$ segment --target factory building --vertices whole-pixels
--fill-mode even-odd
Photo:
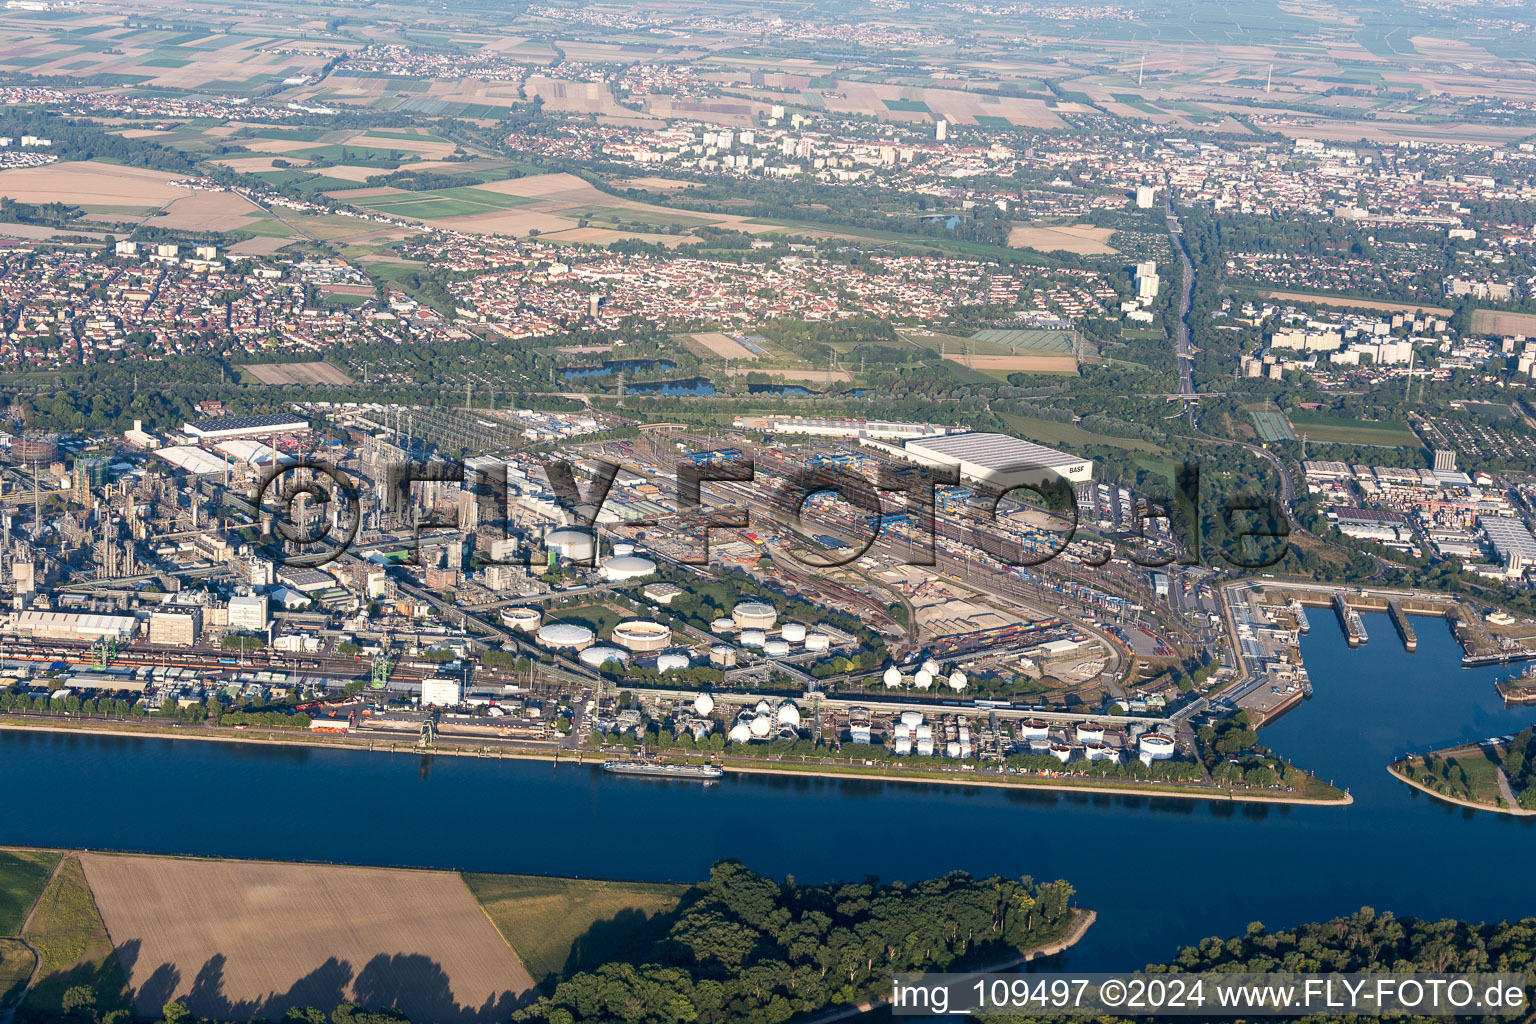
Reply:
[[[176,646],[192,646],[197,640],[201,622],[200,612],[196,608],[182,611],[157,610],[150,613],[148,635],[149,643]]]
[[[955,468],[963,481],[996,490],[1005,490],[1025,485],[1036,485],[1056,478],[1076,483],[1092,480],[1093,461],[1048,448],[1000,433],[969,432],[908,441],[901,452],[926,465]]]
[[[260,595],[245,595],[231,598],[228,605],[228,624],[230,629],[239,631],[262,632],[268,627],[268,614],[267,597]]]
[[[183,432],[193,438],[203,441],[221,441],[236,438],[263,437],[278,434],[307,433],[310,429],[310,423],[301,417],[290,414],[268,414],[245,417],[214,417],[184,424]]]
[[[1495,554],[1505,568],[1506,574],[1513,577],[1523,575],[1526,570],[1536,565],[1536,539],[1524,524],[1512,518],[1496,516],[1480,516],[1479,523]]]
[[[455,677],[435,676],[423,679],[421,701],[423,705],[442,707],[453,707],[463,702],[463,682]]]
[[[137,621],[133,616],[47,611],[23,611],[16,614],[14,632],[18,636],[46,639],[87,640],[110,639],[129,640],[136,631]]]

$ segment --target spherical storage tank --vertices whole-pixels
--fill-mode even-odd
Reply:
[[[936,660],[930,659],[923,663],[922,669],[928,672],[931,676],[936,677],[940,674],[941,667]]]
[[[750,730],[752,735],[759,738],[766,737],[772,731],[772,723],[769,716],[760,714],[753,718],[750,725]]]
[[[732,617],[735,624],[742,629],[752,629],[765,630],[771,628],[775,624],[777,617],[776,609],[769,603],[753,601],[741,602],[732,609]]]
[[[601,574],[606,579],[616,581],[635,579],[651,575],[656,572],[656,563],[647,558],[633,555],[623,555],[611,558],[601,566]]]
[[[746,629],[741,633],[740,642],[745,646],[756,647],[760,648],[764,646],[766,639],[765,635],[761,629]]]
[[[587,560],[592,558],[595,548],[593,535],[583,530],[564,528],[552,531],[545,536],[545,547],[565,558],[575,560]]]
[[[826,634],[820,633],[807,633],[804,639],[804,646],[807,651],[816,652],[821,652],[829,650],[830,644],[829,638]]]
[[[776,716],[779,724],[798,728],[801,723],[801,716],[797,706],[791,702],[785,702],[778,710]]]
[[[688,656],[678,653],[661,654],[657,659],[656,665],[658,673],[664,673],[669,671],[686,669],[691,665]]]
[[[649,620],[634,620],[620,623],[612,629],[611,640],[633,652],[648,652],[662,650],[671,644],[672,632],[669,627],[661,623]]]
[[[962,672],[957,670],[950,675],[948,679],[948,684],[951,689],[957,691],[963,691],[968,684],[967,676]]]
[[[510,607],[502,610],[500,617],[503,624],[510,628],[531,632],[537,629],[542,621],[542,615],[537,609],[525,607]]]
[[[731,742],[742,743],[748,743],[752,737],[752,732],[748,725],[744,722],[738,722],[729,730],[728,738]]]
[[[694,709],[696,713],[702,716],[707,716],[711,714],[714,708],[714,701],[710,694],[706,693],[701,693],[695,698],[694,705]]]
[[[932,686],[934,675],[925,668],[919,670],[914,679],[914,684],[918,689],[925,690]]]
[[[882,678],[884,685],[888,688],[896,688],[901,684],[902,678],[900,671],[894,666],[890,666],[885,671]]]
[[[590,667],[599,668],[611,662],[617,662],[621,667],[627,665],[629,660],[628,653],[618,648],[604,645],[588,647],[580,652],[577,660]]]
[[[786,641],[779,639],[774,639],[765,641],[763,648],[765,655],[769,657],[784,657],[790,654],[790,645]]]
[[[791,643],[803,643],[807,633],[807,627],[803,623],[790,622],[784,624],[781,630],[781,638],[785,641]]]
[[[593,631],[583,626],[574,623],[560,622],[551,622],[541,627],[537,634],[538,641],[546,647],[558,649],[572,649],[581,650],[591,645],[595,639]]]

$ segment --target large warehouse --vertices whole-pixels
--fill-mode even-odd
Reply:
[[[1004,434],[984,432],[969,432],[907,441],[903,450],[913,458],[928,465],[953,467],[958,470],[962,481],[1000,490],[1062,478],[1074,483],[1092,480],[1093,464],[1091,460],[1054,450]]]
[[[270,436],[276,434],[292,434],[309,432],[310,423],[302,417],[289,414],[267,414],[247,417],[214,417],[184,424],[184,431],[188,436],[204,441],[220,441],[233,438]]]

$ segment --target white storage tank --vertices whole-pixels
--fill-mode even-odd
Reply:
[[[922,669],[927,672],[932,676],[938,676],[941,671],[941,666],[936,660],[930,659],[923,663]]]
[[[532,632],[538,629],[542,621],[542,615],[537,609],[526,607],[509,607],[501,610],[500,617],[503,624],[509,628]]]
[[[919,670],[914,679],[914,686],[920,690],[926,690],[930,688],[933,682],[934,675],[925,668]]]
[[[671,652],[659,655],[656,661],[656,665],[658,673],[664,673],[675,670],[681,670],[689,668],[691,663],[688,657],[680,653]]]
[[[895,738],[894,745],[894,751],[897,756],[905,756],[910,754],[912,750],[912,742],[910,736],[902,735],[898,734]]]
[[[629,656],[627,652],[619,648],[603,645],[605,646],[590,646],[580,652],[578,659],[581,663],[594,668],[599,668],[610,662],[617,662],[621,667],[627,665],[629,661]]]
[[[932,756],[934,751],[934,744],[932,738],[919,738],[916,742],[916,752],[921,756]]]
[[[801,724],[801,716],[797,706],[792,702],[785,702],[777,711],[777,719],[779,724],[798,728]]]
[[[773,727],[771,719],[768,715],[761,714],[754,717],[751,722],[750,727],[751,734],[755,737],[760,738],[768,737]]]
[[[629,556],[635,554],[636,548],[634,544],[630,542],[619,541],[612,544],[613,555],[617,557]]]
[[[902,677],[900,672],[894,665],[886,669],[882,676],[883,684],[888,688],[896,688],[900,686],[902,681]]]
[[[728,645],[717,645],[710,648],[710,664],[717,667],[733,667],[736,663],[736,650]]]
[[[711,624],[711,628],[713,632],[718,633],[732,631],[735,629],[735,623],[733,619],[726,617],[720,617],[713,620]]]
[[[574,623],[560,622],[552,622],[542,626],[537,633],[537,639],[542,645],[555,649],[570,649],[581,650],[592,645],[596,637],[591,629]]]
[[[807,633],[804,638],[804,646],[807,651],[816,652],[823,652],[829,650],[830,646],[830,639],[825,633]]]
[[[1084,722],[1077,724],[1075,732],[1078,742],[1086,744],[1091,743],[1102,743],[1106,732],[1102,726]]]
[[[765,655],[769,657],[784,657],[790,655],[790,644],[781,639],[772,639],[766,641],[763,646]]]
[[[1101,742],[1085,743],[1084,748],[1085,756],[1089,762],[1106,761],[1118,762],[1119,755],[1117,750]]]
[[[1019,738],[1028,739],[1046,737],[1049,733],[1049,723],[1036,719],[1025,719],[1016,725],[1016,734]]]
[[[1060,762],[1065,763],[1071,759],[1072,755],[1072,748],[1065,744],[1052,744],[1050,748],[1050,753]]]
[[[948,679],[948,684],[951,689],[957,692],[964,690],[968,684],[967,676],[962,672],[957,670],[950,675]]]
[[[590,560],[593,556],[595,548],[594,535],[584,530],[563,528],[552,531],[546,535],[544,542],[546,548],[565,558],[578,561]]]
[[[748,743],[752,737],[752,732],[748,725],[744,722],[737,722],[730,730],[728,734],[728,738],[731,742],[740,743]]]
[[[711,714],[715,705],[712,696],[707,693],[701,693],[695,698],[694,705],[694,709],[697,714],[701,716],[707,716]]]
[[[672,632],[669,626],[650,620],[634,620],[620,623],[613,628],[610,638],[616,643],[634,652],[651,652],[664,649],[672,643]]]
[[[743,646],[762,648],[766,641],[766,635],[761,629],[746,629],[741,633],[740,640]]]
[[[757,601],[746,601],[738,604],[732,609],[732,618],[737,626],[744,629],[766,630],[772,628],[777,619],[776,609],[769,603]]]
[[[600,573],[603,578],[613,581],[622,581],[640,578],[654,574],[656,570],[656,563],[647,558],[633,555],[616,555],[601,565]]]
[[[1149,732],[1141,736],[1138,741],[1139,749],[1144,759],[1159,760],[1171,758],[1176,748],[1174,740],[1162,734]]]
[[[804,624],[796,622],[789,622],[784,624],[781,630],[781,638],[785,641],[791,643],[802,643],[806,639],[807,629]]]
[[[1051,741],[1045,737],[1035,737],[1028,740],[1028,746],[1031,753],[1043,753],[1047,752],[1051,749],[1052,745]]]
[[[946,744],[945,751],[946,756],[953,759],[958,759],[961,755],[961,744],[957,741],[950,741]]]
[[[923,718],[921,713],[914,711],[903,711],[900,716],[900,723],[910,728],[915,728],[922,724]]]

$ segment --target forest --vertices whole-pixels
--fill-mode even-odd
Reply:
[[[1243,935],[1227,938],[1212,937],[1180,950],[1168,963],[1148,965],[1148,973],[1220,972],[1225,973],[1320,973],[1333,972],[1516,973],[1529,975],[1536,966],[1536,918],[1478,924],[1452,920],[1430,921],[1363,908],[1352,915],[1273,932],[1259,922],[1250,923]],[[990,1018],[1017,1024],[1130,1024],[1123,1017],[1028,1016]],[[1500,1019],[1415,1016],[1390,1018],[1402,1024],[1426,1024],[1454,1019]],[[1312,1015],[1303,1019],[1313,1024],[1373,1019],[1338,1015]],[[1271,1017],[1225,1017],[1236,1024],[1246,1020],[1275,1020]],[[1533,989],[1527,985],[1527,1007]]]
[[[685,894],[676,912],[655,922],[649,941],[629,943],[634,954],[564,977],[551,994],[515,1015],[516,1024],[573,1024],[584,1021],[622,1021],[633,1024],[781,1022],[831,1006],[851,1003],[884,992],[893,973],[998,966],[1066,935],[1073,925],[1072,886],[1064,881],[1037,883],[1032,879],[978,878],[959,872],[909,885],[874,881],[818,886],[774,881],[733,861],[723,861]]]

